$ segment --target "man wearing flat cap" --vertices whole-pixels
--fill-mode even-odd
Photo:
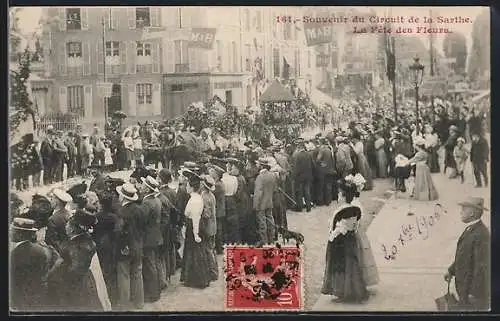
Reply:
[[[459,299],[459,309],[469,311],[486,311],[490,310],[491,296],[490,282],[491,278],[491,259],[490,255],[491,241],[490,232],[481,219],[483,213],[486,209],[484,206],[484,199],[477,197],[469,197],[464,201],[459,203],[461,206],[461,221],[466,224],[466,228],[458,240],[455,259],[445,275],[445,281],[450,282],[453,277],[455,277],[455,286]]]

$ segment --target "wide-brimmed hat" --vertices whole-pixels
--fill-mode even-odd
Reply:
[[[14,218],[12,223],[11,226],[12,229],[23,231],[28,231],[35,232],[39,230],[35,227],[35,220],[17,217],[15,218]]]
[[[476,209],[480,211],[489,210],[485,207],[484,206],[484,199],[480,197],[469,197],[464,200],[464,201],[457,203],[460,205],[464,207],[471,207]]]
[[[459,137],[457,140],[457,143],[460,142],[464,143],[465,145],[466,141],[463,137]]]
[[[190,161],[185,161],[182,166],[185,168],[187,168],[193,170],[199,170],[199,165],[197,163]]]
[[[86,138],[89,137],[89,134],[87,133],[82,133],[81,136],[82,138]]]
[[[222,174],[226,172],[226,169],[223,168],[215,164],[211,163],[207,163],[206,166],[207,168],[211,168],[218,172],[220,174]]]
[[[343,219],[347,219],[353,217],[357,217],[355,218],[359,221],[361,217],[361,210],[356,206],[343,206],[335,211],[333,217],[334,227],[335,223]]]
[[[415,136],[417,137],[414,137],[413,141],[415,146],[424,146],[426,142],[424,138],[420,136]]]
[[[58,199],[62,202],[67,203],[71,202],[73,200],[72,196],[62,189],[56,188],[52,190],[52,194]]]
[[[212,192],[215,191],[215,182],[213,178],[211,176],[207,175],[203,175],[201,176],[202,180],[202,185]]]
[[[76,224],[81,225],[86,227],[90,227],[96,225],[98,221],[97,217],[95,212],[92,212],[86,209],[77,209],[72,217],[73,220]]]
[[[148,175],[146,178],[142,177],[141,178],[142,183],[153,192],[159,192],[158,188],[159,186],[159,184],[156,179],[155,179],[151,176]]]
[[[269,159],[265,158],[261,158],[263,157],[259,158],[255,161],[255,162],[260,165],[265,166],[271,167],[269,166],[271,166],[269,162]]]
[[[452,124],[449,128],[450,131],[458,132],[459,131],[457,126],[453,125]]]
[[[135,201],[139,199],[139,197],[137,193],[137,190],[134,185],[129,183],[126,183],[122,185],[117,187],[116,188],[116,192],[120,195],[126,199],[131,201]]]

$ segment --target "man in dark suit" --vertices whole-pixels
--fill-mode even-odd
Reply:
[[[462,207],[461,214],[461,220],[468,226],[458,240],[455,259],[445,275],[445,281],[450,282],[452,277],[455,277],[455,285],[459,300],[459,307],[461,310],[484,311],[489,310],[491,298],[490,283],[491,276],[490,271],[490,254],[491,240],[489,231],[481,219],[484,209],[484,199],[475,197],[470,197],[463,202],[459,203]]]
[[[118,214],[123,221],[120,231],[117,243],[118,262],[117,267],[118,301],[118,309],[130,310],[130,303],[133,303],[133,308],[142,309],[144,305],[143,274],[142,275],[143,242],[145,231],[143,212],[140,206],[137,202],[139,198],[136,188],[131,183],[126,183],[116,188],[121,206]]]
[[[335,173],[335,164],[333,156],[333,151],[326,138],[322,138],[320,146],[316,157],[316,164],[318,171],[318,200],[320,201],[320,205],[324,205],[329,206],[332,200],[333,193],[332,192],[332,188],[334,180]]]
[[[89,191],[92,191],[97,193],[98,194],[106,189],[106,178],[102,173],[102,166],[98,164],[92,164],[91,169],[91,175],[93,178],[91,182],[89,187]]]
[[[255,187],[253,201],[253,208],[256,212],[257,234],[259,244],[267,244],[274,241],[276,232],[275,231],[274,219],[272,214],[273,204],[273,194],[278,185],[277,178],[275,174],[269,171],[270,165],[266,159],[258,159],[256,162],[260,170],[255,182]]]
[[[475,187],[482,187],[482,182],[481,175],[484,179],[484,185],[488,187],[488,181],[487,164],[489,160],[489,148],[487,140],[482,136],[476,133],[473,133],[472,136],[471,153],[470,158],[473,168],[476,183]]]
[[[301,212],[303,208],[304,203],[303,198],[305,199],[305,203],[307,212],[310,212],[311,208],[311,186],[313,179],[313,161],[311,153],[307,152],[304,145],[303,141],[298,141],[297,149],[292,156],[292,167],[294,171],[293,174],[295,184],[297,211]]]
[[[161,270],[161,260],[164,258],[159,256],[160,248],[163,244],[163,237],[161,228],[162,205],[159,196],[159,183],[151,176],[141,177],[140,191],[143,196],[142,206],[145,222],[145,233],[143,249],[144,253],[143,260],[143,272],[144,292],[145,302],[155,302],[160,299],[161,287],[159,280],[159,273]]]
[[[52,128],[48,128],[47,131],[46,137],[42,140],[40,150],[40,154],[42,159],[43,167],[43,183],[46,185],[52,183],[52,179],[53,169],[54,168],[53,163],[53,156],[54,150],[53,146],[52,139],[54,132]]]

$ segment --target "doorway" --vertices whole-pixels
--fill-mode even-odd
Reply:
[[[116,112],[122,110],[121,97],[121,84],[119,83],[113,83],[112,88],[112,92],[111,97],[108,98],[108,109],[109,115],[111,115]]]
[[[231,105],[232,105],[232,90],[229,90],[225,91],[226,104]]]

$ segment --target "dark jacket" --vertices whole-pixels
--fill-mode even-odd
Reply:
[[[478,301],[476,306],[471,307],[476,310],[485,310],[489,308],[490,304],[490,249],[491,245],[490,234],[487,228],[481,220],[479,222],[467,227],[460,237],[457,243],[457,247],[454,261],[449,268],[450,275],[455,276],[455,285],[459,299],[463,305],[468,305],[472,303],[467,299],[470,294]]]
[[[200,231],[200,235],[204,236],[209,237],[215,236],[217,231],[216,222],[216,201],[215,197],[213,193],[204,191],[201,194],[203,201],[203,210],[200,221],[199,227]]]
[[[117,245],[117,249],[120,257],[132,257],[136,259],[142,258],[143,254],[143,245],[145,229],[144,215],[140,205],[136,202],[130,202],[121,207],[119,211],[118,216],[123,220],[123,224],[120,230]]]
[[[216,182],[214,194],[216,201],[216,217],[218,218],[225,217],[226,211],[225,200],[226,202],[224,187],[222,183],[223,182],[217,181],[219,182]]]
[[[100,192],[106,190],[106,181],[105,176],[99,173],[91,182],[89,187],[89,191],[92,191],[97,193],[98,195],[99,193]]]
[[[163,244],[163,238],[161,230],[161,225],[162,207],[160,199],[154,194],[150,194],[145,196],[142,202],[142,206],[144,214],[145,224],[145,229],[144,248],[152,247],[156,247]]]
[[[49,140],[45,138],[41,143],[40,152],[44,167],[49,166],[51,165],[52,161],[53,153],[54,153],[52,144]]]
[[[318,148],[318,151],[316,159],[316,164],[318,171],[320,175],[331,175],[335,174],[336,170],[336,167],[333,155],[333,153],[329,146],[325,145],[323,145]]]
[[[68,237],[66,231],[66,225],[69,219],[69,212],[65,209],[54,213],[54,214],[49,217],[45,237],[45,241],[47,245],[52,246],[60,253],[61,249],[61,245],[63,241],[67,240]]]
[[[313,180],[313,161],[312,157],[310,153],[304,150],[300,150],[295,153],[292,157],[293,167],[294,171],[293,176],[296,181],[303,182],[309,181],[309,182]]]
[[[489,146],[487,141],[484,137],[480,137],[478,141],[476,142],[472,142],[471,147],[471,151],[470,158],[472,163],[481,163],[489,161]]]

